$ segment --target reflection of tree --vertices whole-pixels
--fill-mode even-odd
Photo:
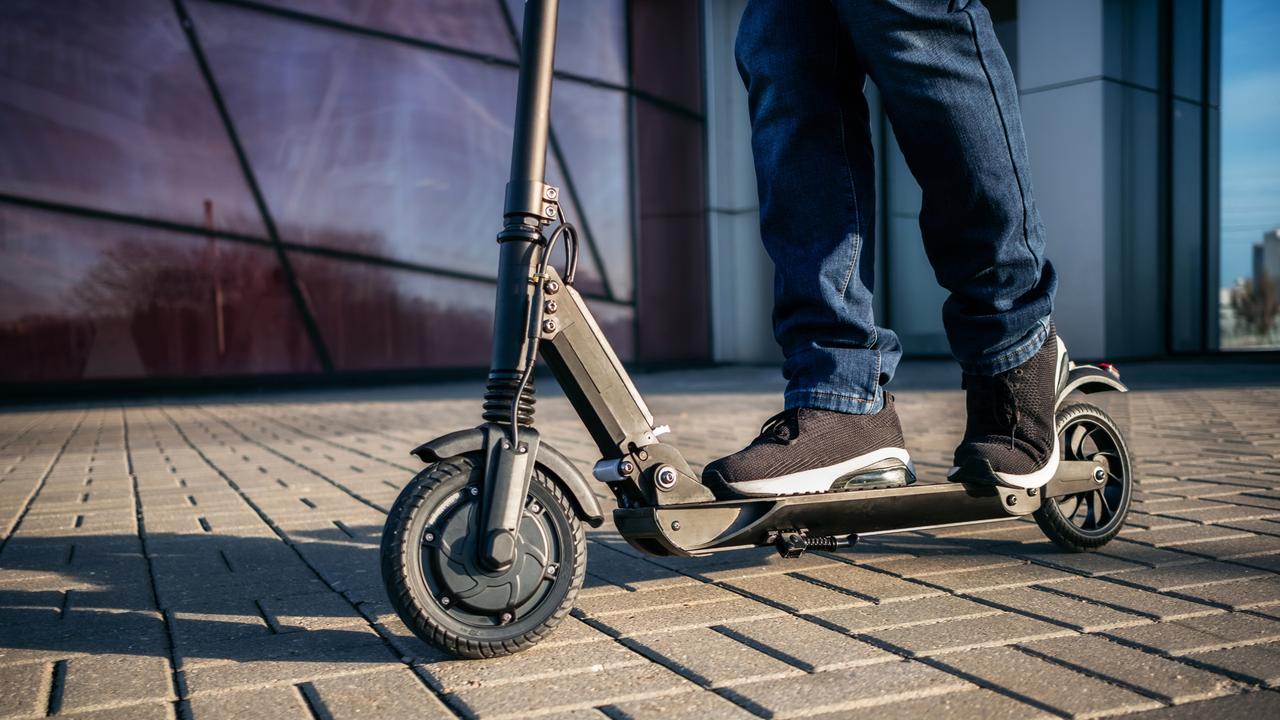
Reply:
[[[1244,279],[1231,292],[1231,305],[1237,316],[1249,329],[1265,337],[1270,334],[1280,313],[1280,292],[1277,287],[1276,281],[1265,272],[1260,272],[1256,280]]]

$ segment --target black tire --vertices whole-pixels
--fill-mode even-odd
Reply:
[[[382,574],[387,593],[400,618],[421,639],[451,654],[467,658],[489,658],[508,655],[532,646],[559,624],[571,608],[584,579],[586,564],[586,541],[583,528],[560,486],[539,467],[534,473],[520,527],[519,557],[510,571],[490,574],[476,565],[475,540],[483,467],[477,454],[444,459],[423,470],[405,487],[388,515],[381,543]]]
[[[1100,490],[1057,498],[1046,499],[1034,514],[1035,520],[1046,536],[1061,548],[1071,552],[1093,551],[1109,542],[1121,529],[1129,509],[1132,492],[1132,462],[1121,432],[1114,422],[1102,409],[1087,403],[1078,403],[1065,406],[1057,412],[1055,419],[1063,460],[1097,460],[1108,474]]]

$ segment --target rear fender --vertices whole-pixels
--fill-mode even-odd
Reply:
[[[1108,391],[1128,392],[1128,388],[1119,380],[1116,374],[1100,367],[1092,365],[1076,365],[1072,364],[1065,380],[1058,392],[1056,407],[1060,407],[1069,395],[1077,391],[1087,394]]]

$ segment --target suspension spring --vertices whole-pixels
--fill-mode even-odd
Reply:
[[[512,402],[520,382],[520,373],[513,371],[492,371],[489,375],[484,400],[482,417],[486,422],[510,423]],[[522,426],[532,426],[536,402],[533,378],[531,376],[521,395],[516,414],[516,421]]]

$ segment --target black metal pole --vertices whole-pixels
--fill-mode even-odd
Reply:
[[[529,279],[539,258],[540,248],[545,241],[540,227],[553,216],[551,206],[557,198],[545,183],[545,174],[558,0],[528,0],[525,4],[510,176],[506,191],[503,230],[497,235],[500,246],[492,353],[488,387],[485,397],[484,419],[494,422],[532,423],[533,394],[531,386],[520,391],[519,380],[527,366],[529,307],[533,292]],[[518,391],[522,395],[516,415],[511,417],[511,401]]]

